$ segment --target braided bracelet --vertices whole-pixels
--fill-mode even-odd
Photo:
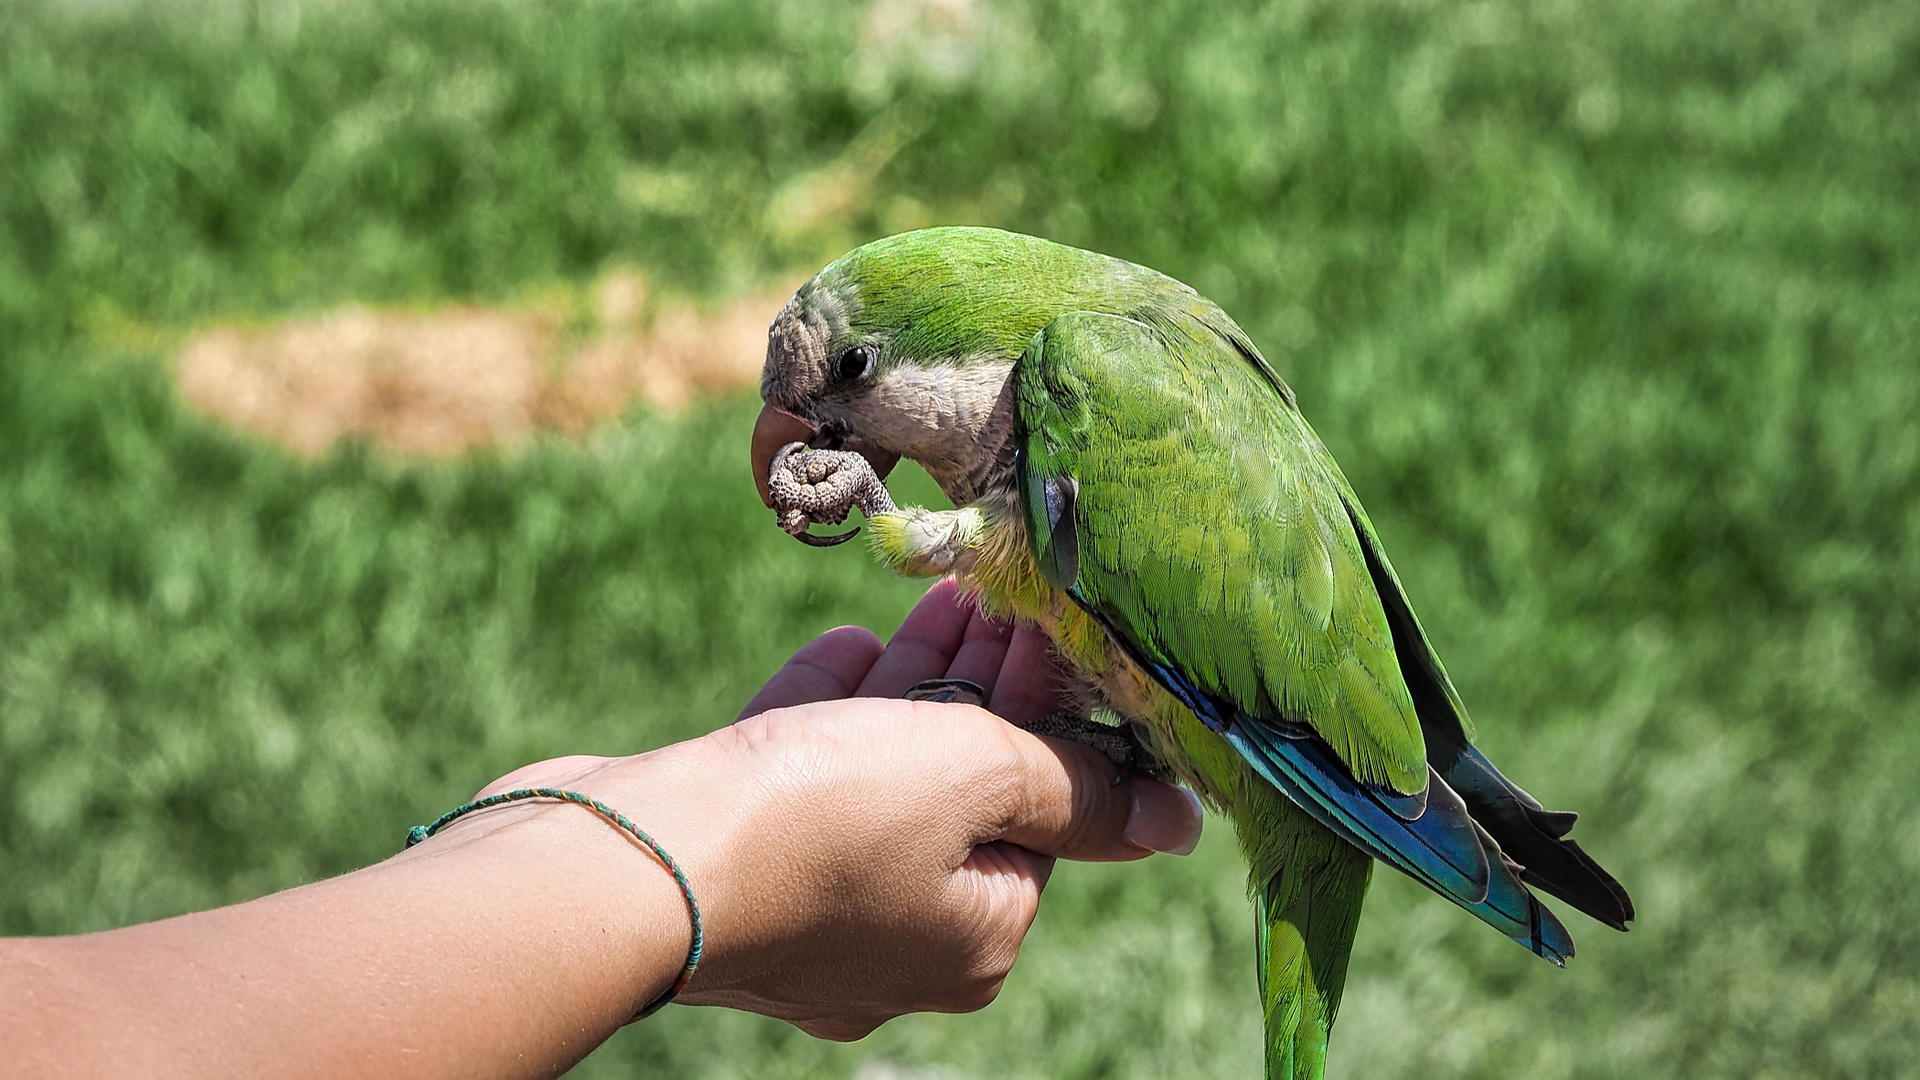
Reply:
[[[704,940],[701,916],[695,896],[683,871],[658,843],[626,817],[595,799],[575,791],[549,788],[528,788],[505,792],[466,803],[445,814],[429,825],[411,827],[405,846],[410,848],[466,814],[506,803],[537,798],[562,800],[588,808],[629,834],[647,848],[672,875],[683,896],[692,926],[691,944],[684,967],[672,985],[642,1009],[629,1023],[648,1017],[673,1000],[685,988],[700,962]]]

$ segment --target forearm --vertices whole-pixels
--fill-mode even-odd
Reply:
[[[627,835],[579,806],[520,805],[497,809],[451,827],[431,842],[353,874],[226,908],[88,936],[0,942],[0,1055],[26,1067],[23,1075],[541,1076],[558,1074],[591,1050],[671,982],[684,962],[691,932],[681,896],[669,875]]]

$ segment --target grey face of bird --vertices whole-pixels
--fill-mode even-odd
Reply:
[[[836,349],[833,338],[846,336],[846,328],[821,314],[818,306],[806,303],[807,290],[803,289],[772,324],[761,388],[765,404],[752,433],[751,456],[754,476],[764,504],[774,506],[768,480],[775,457],[783,448],[797,442],[815,449],[856,451],[868,460],[877,476],[883,480],[897,464],[900,454],[877,445],[857,425],[864,400],[872,396],[872,381],[878,365],[878,346],[866,341],[841,341]]]
[[[881,320],[858,299],[857,284],[838,280],[832,267],[801,288],[772,324],[761,388],[766,405],[755,431],[752,466],[764,500],[770,497],[766,471],[782,448],[798,441],[811,447],[859,452],[883,479],[902,456],[922,464],[956,506],[972,501],[993,487],[1011,447],[1014,413],[1010,379],[1015,361],[1003,341],[992,335],[966,334],[926,349],[926,335]],[[933,314],[915,307],[911,317],[944,325],[971,325],[994,319],[964,290],[942,290],[943,306]]]

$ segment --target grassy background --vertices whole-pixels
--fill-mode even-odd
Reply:
[[[189,327],[364,302],[509,301],[629,263],[685,292],[715,297],[816,265],[863,238],[932,221],[988,222],[1101,249],[1180,275],[1234,311],[1275,359],[1369,506],[1497,761],[1550,805],[1584,811],[1579,837],[1634,890],[1642,919],[1626,937],[1579,922],[1580,958],[1555,972],[1406,881],[1382,874],[1362,926],[1331,1070],[1336,1077],[1888,1077],[1920,1074],[1920,784],[1920,32],[1920,8],[1904,3],[1290,1],[1193,9],[1113,3],[365,0],[0,6],[0,932],[91,930],[247,897],[367,863],[493,775],[543,754],[635,751],[721,724],[790,648],[837,621],[891,628],[916,594],[850,550],[804,551],[770,527],[742,467],[753,403],[743,397],[451,462],[396,462],[350,444],[309,465],[183,412],[164,362]],[[756,1017],[682,1008],[620,1033],[578,1075],[952,1077],[1255,1076],[1250,923],[1224,828],[1190,860],[1063,870],[1007,993],[979,1016],[906,1018],[854,1047],[822,1044]]]

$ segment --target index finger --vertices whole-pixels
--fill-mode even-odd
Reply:
[[[852,696],[881,654],[882,647],[876,635],[863,627],[842,626],[821,634],[797,651],[750,701],[737,718],[736,722],[773,709]]]
[[[944,676],[963,642],[974,613],[971,605],[961,602],[959,585],[949,578],[934,585],[901,624],[854,694],[861,697],[899,697],[921,680]]]
[[[1023,625],[1015,628],[1006,650],[998,681],[991,686],[990,710],[1016,726],[1024,726],[1060,711],[1067,703],[1066,680],[1045,634],[1036,628]]]

